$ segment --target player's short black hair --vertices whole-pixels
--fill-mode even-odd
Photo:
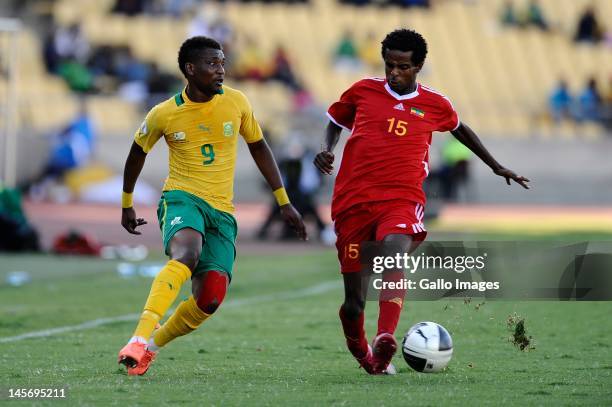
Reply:
[[[206,49],[211,49],[222,50],[221,44],[215,40],[211,38],[203,36],[194,36],[184,41],[179,50],[178,57],[178,62],[181,72],[186,76],[185,68],[185,64],[189,62],[194,63],[197,59],[202,51]]]
[[[386,49],[387,50],[397,50],[405,52],[412,51],[412,62],[417,65],[419,65],[423,63],[427,54],[427,44],[422,35],[413,30],[405,29],[398,29],[386,35],[382,43],[381,53],[384,59]]]

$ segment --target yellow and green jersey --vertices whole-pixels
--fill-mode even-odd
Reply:
[[[217,94],[209,102],[196,103],[189,100],[184,90],[179,94],[155,106],[149,113],[135,135],[135,141],[147,154],[159,139],[163,136],[169,148],[169,174],[165,182],[163,191],[182,190],[200,197],[216,209],[231,213],[235,210],[232,203],[235,166],[237,151],[237,139],[239,133],[249,144],[263,139],[261,129],[255,118],[249,102],[244,93],[223,85],[223,93]]]

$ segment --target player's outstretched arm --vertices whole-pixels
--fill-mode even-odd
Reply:
[[[248,143],[250,153],[262,174],[273,191],[280,206],[280,211],[283,218],[294,230],[300,239],[307,240],[307,235],[301,214],[297,211],[289,201],[283,186],[279,170],[274,158],[271,150],[265,140],[265,138],[253,143]]]
[[[484,146],[473,130],[463,123],[460,123],[457,129],[450,132],[456,138],[473,152],[486,164],[492,169],[495,174],[504,177],[508,185],[511,185],[511,179],[526,189],[530,189],[527,184],[530,180],[517,174],[511,170],[506,168],[499,164]]]
[[[318,153],[313,162],[316,168],[323,174],[331,175],[333,171],[333,164],[335,157],[333,153],[333,150],[339,139],[342,128],[331,121],[330,120],[326,128],[325,147],[324,151]]]
[[[135,228],[148,223],[142,218],[136,218],[136,214],[133,205],[132,196],[136,182],[144,165],[147,155],[137,143],[133,142],[125,164],[124,171],[122,202],[122,215],[121,224],[129,233],[138,235],[142,234]]]

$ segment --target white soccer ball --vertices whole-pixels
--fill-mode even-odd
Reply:
[[[405,360],[410,367],[419,372],[438,372],[444,370],[450,361],[452,356],[453,350],[452,338],[446,329],[440,325],[434,322],[420,322],[411,327],[404,337],[402,344],[402,352]]]

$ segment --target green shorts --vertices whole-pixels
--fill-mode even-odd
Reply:
[[[203,246],[199,262],[193,274],[214,270],[222,271],[228,274],[230,281],[232,277],[232,269],[236,254],[235,243],[237,232],[237,224],[235,219],[231,214],[215,209],[201,198],[181,190],[163,191],[159,203],[157,213],[163,240],[165,252],[168,256],[170,242],[175,233],[184,228],[191,228],[201,233],[203,238]]]

